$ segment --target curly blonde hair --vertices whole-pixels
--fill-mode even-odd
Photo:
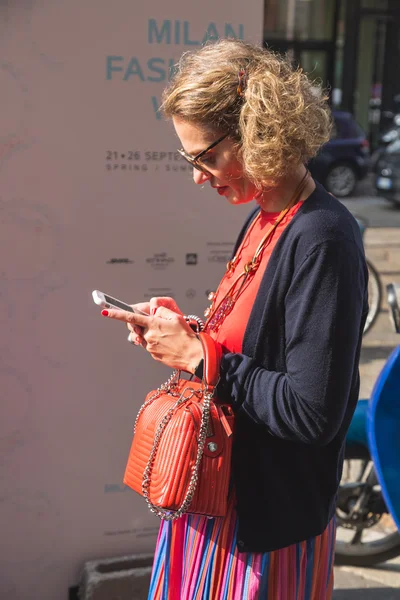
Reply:
[[[196,51],[183,54],[170,83],[163,93],[162,110],[168,118],[176,116],[193,123],[199,124],[209,130],[223,133],[227,132],[237,141],[237,150],[247,176],[258,187],[277,182],[291,171],[295,165],[306,164],[329,138],[331,129],[331,114],[327,102],[327,96],[318,84],[312,82],[300,68],[294,68],[288,59],[266,49],[233,39],[222,39],[215,43],[208,44]],[[245,69],[246,85],[242,95],[238,93],[238,72]]]

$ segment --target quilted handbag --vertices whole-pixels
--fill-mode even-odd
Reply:
[[[207,333],[200,333],[199,337],[203,345],[204,357],[203,381],[182,380],[179,371],[175,371],[167,382],[158,389],[149,393],[137,416],[134,429],[134,434],[123,482],[144,497],[151,512],[166,520],[175,520],[187,512],[220,517],[226,515],[231,465],[232,435],[234,416],[230,405],[219,403],[215,397],[215,387],[218,383],[220,359],[215,343]]]

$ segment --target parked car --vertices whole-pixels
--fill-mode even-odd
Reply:
[[[351,113],[340,111],[333,111],[334,125],[333,134],[329,142],[323,146],[319,153],[308,165],[312,176],[325,186],[328,191],[340,198],[351,195],[358,181],[364,178],[369,171],[370,157],[369,143],[364,132]]]
[[[398,139],[389,145],[382,154],[378,162],[376,169],[376,174],[375,184],[378,195],[380,195],[394,204],[400,206],[400,140]]]
[[[400,139],[400,114],[396,114],[393,118],[393,120],[389,128],[382,133],[379,137],[378,146],[371,156],[371,170],[377,173],[377,166],[381,157],[384,153],[386,149],[389,145],[395,141]]]

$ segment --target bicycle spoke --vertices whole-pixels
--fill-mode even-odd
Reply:
[[[363,533],[363,529],[360,529],[356,531],[353,537],[350,542],[351,545],[355,545],[361,543],[362,533]]]

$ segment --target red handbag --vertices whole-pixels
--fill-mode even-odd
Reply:
[[[215,343],[207,333],[199,333],[204,353],[204,373],[202,382],[181,379],[179,371],[175,371],[167,382],[158,389],[149,393],[136,418],[133,439],[123,482],[145,498],[151,512],[166,520],[174,520],[188,512],[220,517],[226,515],[230,476],[234,414],[230,405],[219,403],[215,397],[215,388],[219,379],[220,358]]]

